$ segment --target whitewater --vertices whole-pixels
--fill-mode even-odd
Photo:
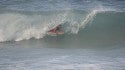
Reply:
[[[123,0],[0,0],[0,70],[124,70],[125,68],[125,53],[125,1]],[[54,36],[48,35],[48,31],[54,28],[61,23],[62,27],[61,29],[65,32],[64,33],[63,35],[56,35]]]

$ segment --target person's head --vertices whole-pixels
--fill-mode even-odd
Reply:
[[[61,24],[59,24],[58,27],[61,27]]]

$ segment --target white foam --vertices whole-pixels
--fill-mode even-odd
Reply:
[[[27,15],[16,13],[7,13],[3,14],[0,14],[0,42],[5,41],[12,41],[10,40],[18,41],[26,39],[35,38],[37,39],[42,38],[44,37],[47,31],[55,27],[60,24],[65,20],[65,15],[66,17],[67,13],[61,13],[53,15],[36,15],[38,14],[34,15]]]

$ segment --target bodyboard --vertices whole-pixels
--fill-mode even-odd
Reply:
[[[47,34],[51,36],[55,36],[64,34],[64,32],[62,31],[58,31],[60,32],[48,32]]]

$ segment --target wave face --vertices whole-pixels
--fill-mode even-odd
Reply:
[[[70,34],[73,33],[78,34],[78,32],[85,31],[84,28],[91,29],[92,24],[96,25],[94,26],[95,28],[91,31],[97,31],[102,30],[103,27],[108,33],[108,30],[112,32],[113,31],[112,29],[112,25],[116,25],[121,26],[117,29],[120,31],[120,30],[124,32],[124,22],[125,15],[124,10],[125,12],[125,6],[124,8],[125,1],[109,0],[99,0],[101,1],[95,0],[41,0],[27,0],[12,0],[14,1],[8,0],[1,0],[0,3],[0,42],[7,41],[18,41],[26,39],[34,38],[38,39],[42,38],[47,35],[47,31],[55,27],[59,24],[62,24],[63,29],[67,35],[69,32]],[[113,27],[117,27],[118,26],[113,26]],[[96,28],[97,26],[99,29]],[[95,34],[92,32],[91,32],[91,33]],[[109,27],[108,29],[106,28]]]

